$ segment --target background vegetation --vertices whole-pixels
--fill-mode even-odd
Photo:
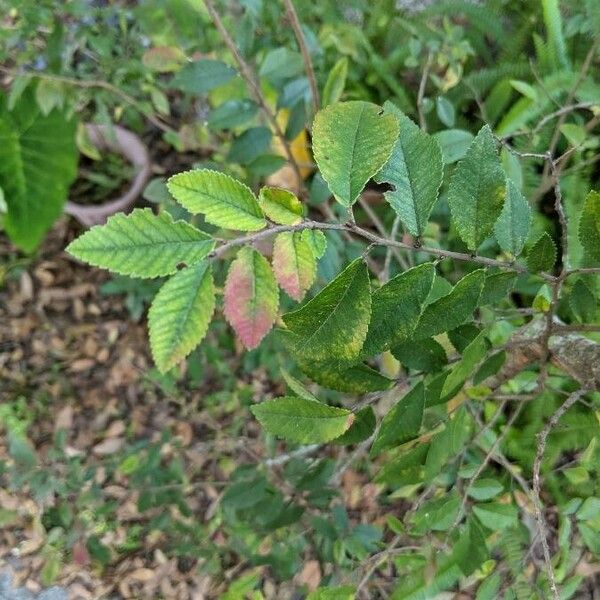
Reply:
[[[0,0],[0,216],[4,233],[0,245],[0,568],[31,589],[59,582],[75,598],[491,598],[596,598],[599,589],[600,497],[598,483],[600,197],[598,191],[600,9],[594,0],[318,2],[150,0],[130,2]],[[239,234],[260,228],[237,220],[225,226],[181,197],[170,176],[192,169],[209,169],[229,175],[257,192],[264,186],[289,189],[299,198],[261,200],[255,219],[268,218],[285,229],[310,221],[326,226],[305,228],[315,273],[294,288],[279,277],[281,321],[274,307],[271,320],[294,331],[295,300],[314,297],[349,266],[365,264],[366,296],[413,267],[438,274],[422,305],[439,306],[426,335],[386,344],[360,373],[304,363],[277,333],[245,339],[233,311],[219,307],[202,343],[167,353],[146,337],[146,311],[167,276],[183,265],[115,254],[89,262],[114,269],[116,276],[82,264],[69,255],[84,247],[81,226],[62,216],[65,198],[94,206],[120,193],[132,178],[132,167],[116,154],[98,152],[82,124],[122,125],[140,135],[151,156],[153,174],[139,202],[152,225],[182,220],[214,236],[186,265],[212,251],[215,296],[227,295],[228,258],[243,266],[273,252],[267,234],[235,256]],[[346,198],[325,166],[328,151],[345,152],[351,100],[384,105],[389,126],[368,128],[358,147],[366,167],[390,149],[353,197]],[[409,150],[425,147],[413,173],[431,210],[414,222],[390,200],[390,174],[379,170],[399,138]],[[462,210],[460,191],[485,180],[490,171],[513,204],[508,227],[482,236],[475,221]],[[312,405],[315,395],[342,430],[290,432],[301,416],[269,421],[259,403],[282,396]],[[452,307],[435,303],[478,279],[475,302],[459,296]],[[339,112],[335,126],[314,116],[325,107]],[[344,330],[352,338],[355,311]]]

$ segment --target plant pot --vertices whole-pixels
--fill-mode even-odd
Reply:
[[[135,175],[128,190],[121,196],[98,205],[82,205],[72,201],[68,201],[65,206],[65,212],[74,217],[82,224],[88,227],[106,222],[107,218],[118,212],[130,210],[142,192],[151,174],[151,161],[146,147],[138,136],[132,132],[117,125],[108,126],[106,125],[86,124],[87,133],[91,144],[101,151],[107,150],[119,154],[128,160],[135,168]]]

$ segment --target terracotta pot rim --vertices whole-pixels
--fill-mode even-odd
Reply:
[[[136,200],[141,194],[151,174],[151,163],[147,148],[139,137],[134,133],[118,125],[101,125],[89,123],[85,125],[91,143],[100,150],[110,150],[124,156],[135,168],[136,174],[129,187],[124,194],[117,198],[109,200],[101,204],[91,206],[83,205],[68,200],[65,205],[65,213],[69,214],[86,226],[104,223],[108,217],[120,211],[126,211],[132,207]]]

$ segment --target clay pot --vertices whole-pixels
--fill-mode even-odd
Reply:
[[[86,124],[87,133],[91,144],[101,151],[109,150],[119,154],[127,159],[135,168],[135,176],[129,188],[122,196],[97,205],[82,205],[72,201],[68,201],[65,206],[65,212],[74,217],[82,224],[88,227],[106,222],[107,218],[118,212],[130,210],[142,192],[151,174],[151,161],[146,147],[138,136],[132,132],[117,125],[108,126],[106,125]]]

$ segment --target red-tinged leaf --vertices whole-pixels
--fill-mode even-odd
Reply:
[[[277,284],[270,266],[266,259],[257,251],[248,247],[240,250],[235,260],[231,263],[224,289],[224,313],[227,320],[233,328],[243,345],[248,349],[255,348],[271,329],[276,319],[278,307],[278,291]]]
[[[301,301],[306,292],[314,282],[316,274],[316,261],[312,249],[300,232],[285,232],[278,235],[275,240],[273,250],[273,268],[277,281],[282,289],[292,298],[297,301]]]

